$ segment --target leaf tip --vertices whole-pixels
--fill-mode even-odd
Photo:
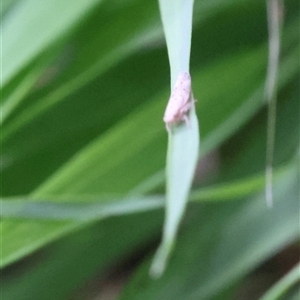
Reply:
[[[166,266],[173,248],[173,243],[170,243],[162,242],[155,255],[151,266],[149,272],[149,276],[153,279],[159,279],[163,274],[166,268]]]

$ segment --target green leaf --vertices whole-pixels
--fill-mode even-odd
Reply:
[[[191,300],[212,299],[244,276],[269,257],[290,243],[298,239],[299,233],[298,189],[299,171],[294,162],[275,182],[274,197],[274,207],[270,211],[266,206],[263,192],[244,201],[221,203],[214,205],[191,206],[189,213],[190,217],[186,222],[183,232],[179,237],[169,266],[162,278],[156,281],[147,278],[150,259],[140,266],[135,274],[118,299],[143,299],[147,300],[154,299],[186,299]]]
[[[49,90],[48,86],[41,92],[30,96],[32,103],[24,107],[15,118],[11,120],[4,128],[2,136],[3,141],[7,140],[19,130],[39,116],[50,110],[54,106],[63,101],[71,94],[84,87],[98,76],[104,73],[130,54],[160,38],[161,32],[157,29],[158,18],[156,14],[154,3],[138,1],[140,2],[126,3],[121,5],[117,2],[109,5],[104,3],[100,8],[97,8],[90,18],[76,31],[70,39],[69,43],[61,53],[60,64],[49,67],[51,73],[51,68],[58,69],[59,76],[56,77]],[[130,23],[126,23],[127,20],[136,18],[136,11],[141,11],[140,17],[136,20],[135,24]],[[118,34],[121,25],[122,29],[122,35]],[[53,9],[55,14],[56,5]],[[115,23],[110,21],[115,19]]]
[[[177,77],[180,72],[189,71],[190,59],[191,40],[192,26],[193,4],[193,0],[184,1],[180,0],[171,1],[169,0],[160,0],[159,5],[167,47],[169,60],[170,64],[171,73],[171,87],[173,87],[177,78]]]
[[[143,180],[141,176],[142,172],[146,178],[162,167],[164,162],[165,132],[159,115],[163,108],[166,92],[159,97],[135,112],[119,123],[107,133],[81,151],[67,164],[40,187],[40,191],[44,189],[44,194],[36,195],[36,198],[48,199],[50,195],[54,196],[86,194],[98,194],[112,192],[128,192]],[[243,91],[249,87],[249,79],[238,75],[225,82],[228,89],[221,104],[218,99],[218,94],[209,88],[210,82],[215,78],[215,74],[223,74],[218,77],[220,81],[225,80],[229,74],[234,74],[246,70],[250,66],[254,69],[255,63],[260,64],[264,57],[262,51],[249,51],[236,60],[233,57],[224,62],[203,70],[195,77],[205,83],[204,87],[196,85],[198,91],[208,96],[207,100],[199,101],[199,107],[205,122],[202,127],[205,150],[218,145],[227,137],[221,133],[224,128],[223,119],[227,118],[220,114],[227,112],[230,116],[241,104],[244,109],[242,114],[232,114],[237,118],[237,122],[228,123],[228,135],[234,132],[260,107],[259,96],[247,98],[241,98],[235,93],[236,85],[243,85]],[[7,248],[6,265],[36,250],[54,240],[78,228],[86,225],[85,223],[73,224],[62,222],[44,222],[33,220],[29,221],[2,220],[7,237]],[[297,55],[291,56],[285,68],[285,75],[292,76],[297,68]],[[10,148],[3,154],[19,150],[20,145],[16,144],[14,148]],[[18,178],[22,169],[17,168],[16,172],[12,174],[12,178]],[[220,107],[221,112],[215,111],[210,113],[211,105]],[[30,134],[24,137],[24,143],[30,139]],[[151,158],[151,164],[144,160],[143,157]],[[214,125],[208,124],[209,118],[215,121]],[[17,239],[13,233],[22,232]],[[231,99],[235,100],[234,104],[227,104]],[[18,179],[18,183],[24,181],[26,177]],[[4,178],[5,185],[9,184],[6,178]],[[214,143],[209,142],[212,135]],[[141,136],[145,137],[141,145]],[[164,181],[162,177],[158,182]],[[246,100],[247,105],[242,105]],[[286,81],[290,77],[284,77]],[[253,111],[250,114],[250,107]],[[128,154],[124,149],[128,149]],[[218,199],[222,198],[219,194]],[[126,175],[126,181],[123,180]],[[284,129],[283,125],[279,126]]]
[[[164,196],[158,196],[138,197],[133,196],[125,198],[113,196],[100,198],[95,196],[90,196],[68,197],[49,199],[33,199],[29,197],[19,198],[9,198],[0,200],[1,210],[1,217],[4,219],[11,219],[15,218],[20,219],[40,219],[44,220],[48,219],[53,220],[76,220],[85,221],[135,213],[161,208],[164,206]],[[234,201],[241,197],[245,197],[256,192],[261,190],[264,185],[264,176],[262,175],[231,182],[224,183],[200,188],[192,191],[190,195],[190,201],[197,202]],[[287,167],[275,171],[276,177],[281,176]]]
[[[169,136],[167,162],[166,214],[162,240],[161,244],[157,252],[150,270],[150,274],[154,277],[160,277],[164,271],[168,259],[175,242],[177,231],[181,220],[183,216],[197,163],[199,148],[199,130],[198,121],[194,107],[194,99],[191,91],[190,99],[192,106],[188,116],[190,122],[175,128],[171,125],[171,130],[169,130]],[[173,89],[178,75],[182,72],[189,72],[189,68],[191,41],[193,6],[193,0],[186,1],[182,0],[171,1],[167,0],[160,0],[159,2],[168,51],[171,70],[171,88]]]
[[[190,124],[180,127],[176,131],[169,134],[168,152],[167,159],[167,196],[166,213],[162,243],[159,248],[151,268],[151,274],[156,277],[161,275],[165,267],[165,265],[175,242],[177,230],[184,213],[189,194],[198,156],[199,141],[198,122],[196,115],[192,109],[189,117]]]
[[[273,286],[265,295],[260,298],[260,300],[277,300],[282,299],[283,295],[287,293],[289,289],[291,289],[296,283],[300,283],[300,263],[299,263]]]
[[[3,21],[2,36],[3,45],[2,50],[2,54],[4,58],[2,69],[2,84],[5,85],[23,68],[54,43],[66,37],[78,22],[86,16],[97,5],[102,1],[98,0],[86,1],[80,0],[75,2],[70,0],[64,1],[57,0],[51,1],[26,0],[19,3],[7,18]]]
[[[93,198],[87,202],[87,197],[82,197],[78,200],[75,201],[70,198],[68,202],[64,199],[60,201],[56,198],[55,201],[36,200],[34,201],[30,199],[15,199],[1,200],[1,216],[4,218],[26,218],[31,219],[36,218],[44,220],[46,219],[55,220],[66,220],[88,221],[97,220],[114,216],[123,215],[152,210],[163,207],[163,196],[154,196],[150,197],[145,197],[141,199],[127,198],[129,199],[107,198],[106,200]]]
[[[20,299],[25,300],[41,299],[46,300],[61,300],[71,297],[71,293],[77,295],[81,300],[79,288],[85,282],[92,276],[105,277],[105,273],[114,265],[116,261],[125,260],[139,247],[143,247],[147,240],[152,238],[153,234],[162,223],[162,214],[155,212],[126,216],[121,216],[109,219],[99,223],[87,225],[83,230],[79,230],[74,232],[64,239],[60,240],[39,252],[37,256],[31,257],[24,263],[21,271],[17,268],[13,268],[2,270],[1,275],[1,295],[3,299],[8,300]],[[20,235],[15,234],[14,238],[20,238]]]
[[[167,95],[167,79],[166,56],[158,39],[147,39],[146,33],[158,19],[158,10],[148,14],[147,20],[152,20],[141,35],[146,38],[145,48],[135,48],[131,57],[112,55],[112,60],[94,68],[91,73],[85,71],[102,59],[102,54],[111,52],[118,38],[121,49],[129,37],[121,30],[125,28],[135,36],[140,30],[134,31],[136,23],[127,20],[143,21],[139,16],[149,10],[137,9],[148,5],[157,9],[156,1],[107,1],[93,12],[93,17],[77,24],[79,29],[73,37],[65,39],[68,44],[66,61],[70,64],[43,88],[33,91],[15,107],[6,125],[19,124],[17,129],[2,144],[3,195],[17,195],[25,201],[29,199],[27,194],[43,184],[47,185],[69,169],[71,178],[58,186],[53,185],[40,199],[56,198],[58,206],[66,194],[85,202],[91,195],[100,201],[105,198],[102,193],[122,193],[121,198],[142,183],[155,177],[155,182],[147,190],[161,191],[164,175],[157,178],[154,174],[162,174],[165,156],[166,135],[161,119]],[[249,121],[262,107],[262,87],[265,74],[266,46],[262,47],[266,37],[264,1],[195,1],[195,26],[192,56],[193,89],[198,99],[196,107],[201,120],[202,154],[226,142],[221,150],[217,168],[221,174],[214,182],[228,181],[262,172],[264,166],[257,167],[256,162],[264,158],[264,149],[258,152],[256,140],[261,140],[260,146],[265,144],[263,117]],[[95,231],[85,230],[83,236],[92,235],[88,244],[76,242],[60,251],[60,255],[39,267],[28,259],[24,260],[37,275],[30,277],[27,272],[18,281],[20,289],[14,293],[16,286],[13,275],[10,287],[13,299],[23,298],[24,290],[30,299],[59,299],[54,292],[64,290],[64,295],[76,285],[80,286],[97,268],[97,256],[110,252],[115,238],[121,243],[116,246],[123,252],[122,244],[127,241],[133,245],[131,253],[136,253],[142,246],[129,240],[132,229],[140,230],[142,223],[146,228],[150,223],[144,221],[144,215],[136,219],[132,215],[125,217],[133,223],[123,223],[118,227],[119,218],[113,218],[107,227],[102,220]],[[280,134],[276,139],[276,165],[286,162],[299,138],[297,118],[299,96],[298,85],[299,67],[298,29],[299,19],[298,1],[286,1],[283,52],[280,79],[280,103],[287,103],[288,108],[280,105],[279,111],[284,110],[283,122],[279,120]],[[88,226],[87,222],[74,223],[50,220],[7,220],[1,220],[5,241],[5,264],[9,274],[19,265],[8,265],[39,249],[51,250],[50,243]],[[212,186],[210,190],[201,189],[200,200],[228,200],[259,188],[262,182],[254,176],[243,190],[243,185],[229,186]],[[198,240],[199,236],[195,234],[185,246],[186,252],[182,259],[193,255],[201,260],[203,252],[211,253],[212,248]],[[220,218],[214,218],[215,226],[220,226],[220,220],[227,210],[235,210],[239,202],[234,203],[211,204],[211,210],[220,210]],[[9,84],[8,94],[13,93],[24,79],[22,71]],[[108,245],[109,251],[104,252],[92,244],[98,244],[97,233],[102,230],[108,234],[100,243]],[[30,117],[24,123],[18,118],[37,106],[45,107]],[[144,240],[147,245],[157,238],[161,223],[158,222],[150,237],[146,235]],[[197,281],[196,275],[183,282],[180,277],[177,283],[187,286],[183,295],[188,291],[189,282]],[[140,130],[130,126],[123,132],[120,128],[126,123],[137,122]],[[78,88],[74,79],[81,74],[88,75]],[[199,215],[200,224],[195,221],[195,230],[201,231],[205,215]],[[102,44],[100,31],[105,32],[111,24],[107,39]],[[120,261],[121,254],[111,259],[114,266]],[[260,124],[258,137],[251,129]],[[71,89],[59,89],[72,81]],[[91,262],[85,251],[94,253]],[[122,236],[122,229],[128,229],[128,235]],[[140,148],[136,151],[132,150],[131,143]],[[286,40],[286,31],[294,34]],[[114,133],[121,141],[112,141]],[[47,100],[60,99],[51,103],[47,107]],[[154,135],[149,139],[144,139],[149,132]],[[60,90],[57,97],[52,95],[56,90]],[[225,159],[224,150],[231,154]],[[119,10],[115,10],[115,4],[119,2]],[[213,235],[212,231],[206,231],[207,236]],[[78,163],[78,157],[87,163]],[[242,127],[242,131],[229,140]],[[82,254],[78,259],[74,252]],[[148,276],[148,264],[144,276]],[[289,102],[291,94],[295,101]],[[32,66],[39,60],[35,57]],[[73,163],[81,168],[72,168]],[[198,205],[191,207],[194,212]],[[262,244],[256,243],[258,250]],[[240,244],[235,244],[237,252]],[[119,161],[114,163],[115,155]],[[144,230],[139,237],[143,239]],[[232,221],[228,219],[224,226]],[[33,69],[28,65],[28,72]],[[108,231],[115,223],[115,228]],[[189,213],[185,222],[189,221]],[[150,128],[157,133],[151,133]],[[112,163],[111,169],[108,160]]]
[[[273,173],[273,163],[275,139],[276,115],[277,89],[277,82],[280,51],[281,38],[280,34],[282,30],[281,12],[283,9],[283,4],[278,0],[267,0],[268,29],[269,33],[269,49],[268,66],[266,78],[265,93],[266,100],[268,103],[268,114],[267,137],[266,162],[266,200],[268,205],[272,208],[272,193],[273,185],[272,181]]]

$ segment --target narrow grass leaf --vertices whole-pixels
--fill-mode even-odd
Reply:
[[[267,75],[265,89],[265,96],[268,103],[268,113],[267,136],[266,163],[266,189],[265,187],[267,204],[270,208],[273,205],[272,186],[273,164],[275,137],[276,116],[277,88],[278,69],[279,65],[281,28],[281,16],[283,9],[282,4],[280,0],[267,0],[268,27],[269,35],[269,51]]]
[[[162,195],[148,196],[128,196],[130,197],[112,196],[103,197],[95,196],[83,196],[52,197],[47,199],[33,199],[30,197],[13,197],[5,198],[0,200],[1,212],[1,218],[6,219],[20,219],[66,220],[84,220],[101,219],[114,216],[132,214],[162,208],[165,200]],[[263,174],[258,174],[257,176],[240,179],[232,182],[227,182],[199,188],[191,192],[189,199],[190,202],[208,202],[233,201],[250,195],[261,190],[264,185],[264,178]],[[291,165],[289,164],[281,168],[275,170],[275,178],[279,178],[285,175]]]
[[[192,19],[193,5],[193,0],[184,1],[182,0],[160,0],[159,3],[160,11],[164,30],[167,46],[170,65],[171,71],[171,86],[173,86],[179,73],[185,71],[189,71],[189,66],[191,42]]]
[[[259,299],[262,300],[277,300],[282,299],[282,298],[295,284],[300,283],[300,263],[298,263],[295,267],[280,280],[263,296]]]
[[[157,252],[150,270],[151,277],[160,277],[163,273],[175,242],[177,230],[184,213],[197,161],[199,149],[199,130],[197,117],[195,113],[194,104],[193,105],[188,117],[190,121],[181,126],[169,130],[169,135],[167,159],[167,187],[166,196],[167,200],[165,221],[162,242]],[[192,24],[193,0],[186,1],[182,0],[171,1],[167,0],[160,0],[159,4],[167,45],[171,71],[171,87],[173,88],[179,73],[184,72],[189,73],[189,67],[191,40]],[[190,100],[193,103],[193,94]]]
[[[75,2],[71,0],[61,1],[57,0],[51,1],[28,0],[26,1],[19,1],[14,9],[4,21],[3,19],[2,28],[2,54],[4,58],[2,69],[2,84],[4,85],[23,68],[34,59],[34,57],[38,56],[56,41],[66,36],[95,6],[101,2],[101,0],[96,0],[88,1],[80,0]]]
[[[90,201],[81,201],[71,202],[61,201],[61,202],[45,200],[34,201],[25,199],[19,199],[1,200],[0,204],[2,212],[1,213],[2,218],[24,218],[33,219],[70,220],[87,221],[95,219],[101,219],[113,216],[129,214],[161,208],[163,205],[163,197],[161,196],[144,197],[142,200],[133,198],[112,200],[111,199],[107,200],[96,201],[97,199]]]

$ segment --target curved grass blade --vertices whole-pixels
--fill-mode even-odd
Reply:
[[[153,196],[140,199],[135,198],[121,199],[107,199],[99,201],[99,198],[87,202],[83,196],[81,201],[66,201],[58,202],[56,198],[55,201],[39,200],[35,200],[19,199],[1,200],[1,218],[20,218],[37,219],[64,220],[89,221],[97,219],[97,220],[114,216],[123,215],[152,210],[163,207],[163,196]]]
[[[262,300],[277,300],[282,299],[283,295],[288,292],[288,290],[292,288],[296,283],[300,284],[300,263],[298,263],[293,269],[274,285],[264,296],[259,299]]]
[[[269,35],[269,51],[267,75],[265,87],[265,97],[268,103],[268,113],[267,136],[266,163],[266,187],[265,187],[267,206],[272,207],[273,203],[272,188],[273,162],[275,139],[276,113],[276,105],[277,99],[276,95],[277,91],[277,82],[279,62],[280,50],[280,44],[281,20],[280,16],[283,8],[280,0],[267,0],[268,27]]]
[[[82,196],[53,197],[34,199],[31,197],[14,197],[4,198],[0,200],[1,212],[1,218],[5,219],[7,218],[12,219],[17,218],[26,219],[59,220],[86,220],[101,219],[114,216],[130,214],[162,208],[164,205],[164,198],[162,195],[148,196],[131,196],[125,197],[119,196],[90,196],[80,195]],[[264,174],[258,174],[258,175],[245,178],[230,182],[226,182],[196,189],[190,193],[189,202],[215,202],[234,201],[243,197],[246,197],[261,190],[264,185]],[[285,176],[291,166],[291,162],[285,166],[274,170],[275,178],[281,178]]]
[[[2,22],[2,49],[4,57],[2,71],[2,84],[5,85],[23,68],[37,56],[47,49],[53,42],[61,39],[71,32],[81,19],[82,20],[97,5],[102,1],[100,0],[84,1],[80,0],[75,2],[71,0],[63,1],[56,0],[52,1],[27,0],[18,3],[11,15]]]
[[[163,273],[175,242],[177,231],[185,209],[187,202],[197,161],[199,149],[199,136],[198,121],[195,112],[193,103],[189,116],[189,123],[168,130],[169,138],[168,142],[167,165],[167,169],[166,214],[162,242],[157,252],[150,270],[151,277],[160,277]],[[171,71],[171,87],[174,87],[175,81],[181,72],[189,72],[189,67],[191,40],[193,0],[186,1],[182,0],[171,1],[165,0],[159,1],[161,15],[166,39]],[[194,100],[192,96],[190,100],[192,104]]]

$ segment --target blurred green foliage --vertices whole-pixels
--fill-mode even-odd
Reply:
[[[263,185],[254,184],[256,179],[261,180],[265,165],[266,113],[263,96],[267,59],[267,27],[265,2],[258,0],[195,1],[191,62],[194,95],[198,100],[196,107],[201,126],[201,157],[218,148],[218,158],[213,158],[215,175],[207,183],[195,182],[194,194],[198,203],[190,203],[174,252],[166,273],[161,280],[154,281],[148,278],[149,266],[161,232],[163,217],[161,204],[139,208],[149,194],[163,194],[167,136],[162,120],[169,89],[169,67],[157,2],[142,0],[110,1],[2,0],[2,126],[1,130],[2,204],[1,232],[2,300],[68,299],[94,275],[105,278],[109,270],[131,257],[140,256],[118,299],[233,299],[247,275],[282,249],[299,240],[299,49],[299,4],[297,0],[285,1],[283,37],[280,64],[275,157],[274,208],[268,211],[265,203]],[[105,212],[94,218],[62,219],[54,215],[37,218],[39,211],[29,211],[21,207],[15,215],[5,213],[16,198],[33,203],[54,202],[59,217],[60,204],[82,205],[120,202],[118,213]],[[208,188],[218,191],[218,183],[233,188],[204,202],[203,192]],[[242,179],[250,184],[236,194],[233,187]],[[128,206],[128,195],[134,195],[135,202]]]

